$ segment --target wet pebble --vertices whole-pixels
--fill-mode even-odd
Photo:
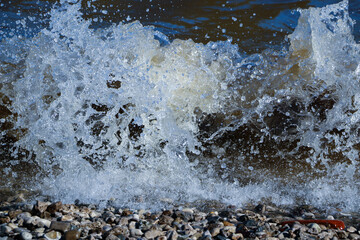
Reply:
[[[250,209],[223,208],[218,211],[202,212],[195,208],[185,207],[171,208],[160,211],[155,211],[127,209],[117,209],[110,207],[98,210],[95,206],[44,202],[37,202],[32,212],[26,211],[20,207],[11,210],[11,219],[7,211],[0,212],[0,217],[7,218],[6,222],[0,223],[0,236],[10,236],[17,239],[29,239],[33,238],[70,240],[75,239],[112,239],[131,240],[142,239],[171,240],[194,239],[209,240],[214,239],[218,240],[257,239],[359,239],[358,225],[348,226],[344,230],[332,229],[325,225],[315,223],[305,224],[296,221],[285,225],[279,224],[283,221],[290,220],[301,220],[307,216],[319,216],[325,219],[330,217],[321,215],[312,208],[299,208],[295,211],[286,210],[259,204]],[[289,218],[294,211],[302,214]],[[357,222],[352,219],[353,224]]]
[[[31,233],[27,232],[23,231],[25,232],[23,232],[20,234],[20,238],[23,240],[29,240],[33,238],[31,237],[33,237]]]
[[[61,239],[62,236],[60,232],[55,231],[51,231],[47,233],[43,236],[47,239],[50,240],[57,240]]]

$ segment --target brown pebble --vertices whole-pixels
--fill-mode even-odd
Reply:
[[[11,218],[7,216],[5,217],[1,217],[0,220],[0,224],[7,223],[9,223],[11,219],[9,219]]]
[[[75,240],[80,238],[80,232],[76,230],[71,230],[66,232],[64,238],[65,236],[65,240]]]
[[[50,229],[56,230],[58,231],[65,232],[69,230],[71,226],[71,223],[69,222],[53,221],[52,220],[50,227]]]
[[[51,204],[47,207],[47,211],[52,214],[53,214],[58,211],[62,208],[62,202],[58,201],[60,202],[53,203]]]
[[[224,226],[234,226],[234,224],[227,221],[223,221]]]

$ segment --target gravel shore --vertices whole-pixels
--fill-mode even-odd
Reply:
[[[240,208],[233,206],[218,205],[216,210],[205,203],[201,207],[179,206],[171,207],[157,211],[152,211],[141,209],[118,208],[110,205],[100,209],[96,205],[80,204],[64,204],[60,202],[46,202],[38,201],[34,204],[29,204],[17,199],[12,199],[14,202],[4,201],[0,203],[0,240],[11,239],[64,239],[68,240],[77,239],[129,239],[133,240],[140,239],[176,240],[195,239],[205,240],[210,239],[224,240],[229,239],[333,239],[360,239],[360,219],[353,215],[345,214],[340,212],[333,216],[324,214],[310,206],[302,206],[286,209],[262,204]],[[345,224],[345,228],[333,226],[330,222],[316,223],[315,219],[342,220]],[[284,225],[284,221],[295,220],[295,221]],[[304,219],[312,220],[305,223]]]

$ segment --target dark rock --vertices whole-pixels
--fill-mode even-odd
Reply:
[[[260,213],[264,213],[266,209],[265,205],[261,204],[260,204],[256,206],[254,210],[255,212]]]
[[[245,215],[242,215],[238,217],[237,218],[238,221],[241,222],[246,222],[250,219],[249,218],[248,216],[244,214]]]
[[[11,219],[9,218],[11,217],[6,216],[8,217],[1,217],[0,220],[0,224],[7,223],[9,223]]]
[[[46,210],[50,213],[53,214],[56,212],[57,212],[61,209],[63,205],[62,206],[62,202],[58,201],[60,202],[53,203],[48,206]]]
[[[159,224],[162,224],[171,225],[174,220],[175,219],[167,215],[162,215],[159,219]]]
[[[53,221],[52,221],[50,226],[51,227],[49,228],[54,230],[63,232],[63,233],[69,230],[70,230],[71,224],[70,222]]]

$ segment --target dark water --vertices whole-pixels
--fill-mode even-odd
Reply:
[[[297,204],[308,203],[322,207],[330,206],[358,210],[359,176],[359,144],[360,70],[359,41],[360,1],[190,1],[186,0],[156,1],[137,0],[133,1],[8,1],[0,3],[0,115],[2,136],[0,156],[1,188],[8,190],[26,189],[61,200],[96,202],[114,197],[120,204],[158,206],[159,198],[171,198],[178,202],[213,200],[236,204],[267,199],[277,204]]]
[[[296,26],[299,13],[295,10],[313,7],[320,7],[340,2],[336,0],[314,1],[238,1],[196,1],[186,0],[158,1],[141,0],[131,1],[100,1],[81,1],[84,19],[99,19],[92,23],[93,27],[99,28],[107,26],[112,23],[127,22],[138,20],[144,25],[151,25],[172,39],[178,38],[183,39],[190,38],[197,42],[208,43],[206,42],[232,39],[233,44],[238,44],[243,51],[251,53],[260,51],[270,47],[276,48],[283,45],[285,36],[291,33]],[[47,25],[46,17],[48,12],[56,1],[3,1],[0,13],[1,29],[6,35],[19,27],[17,21],[30,17],[37,19],[29,22],[27,29],[18,30],[22,34],[28,33],[33,34]],[[356,1],[349,1],[349,13],[351,18],[356,21],[360,21],[360,3]],[[354,24],[353,35],[358,41],[360,37],[360,24]]]

